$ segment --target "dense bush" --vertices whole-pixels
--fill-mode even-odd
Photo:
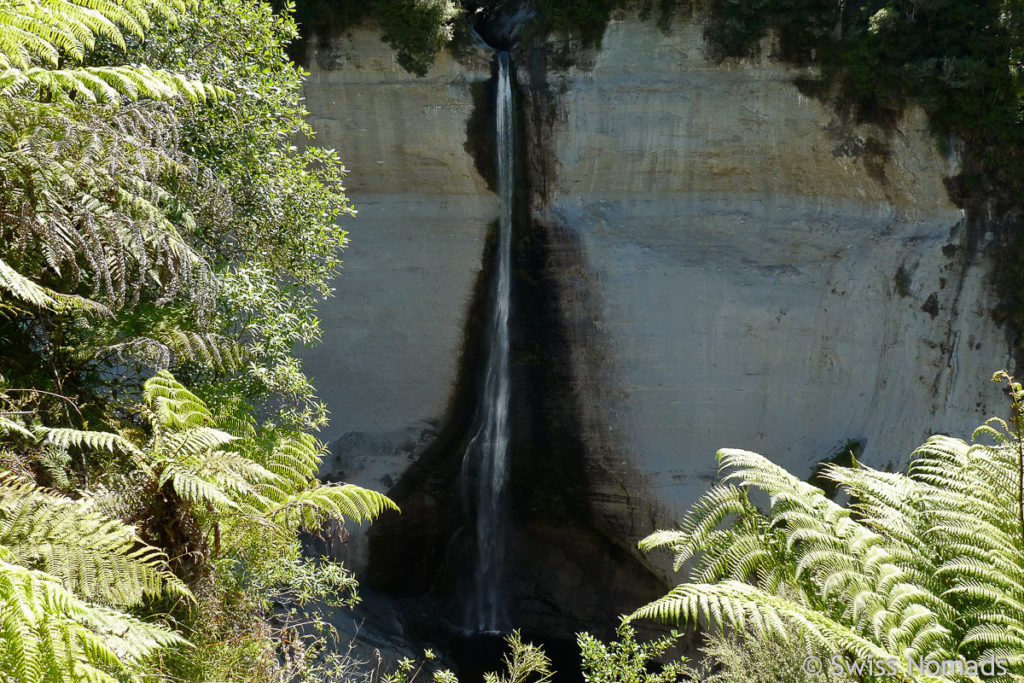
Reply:
[[[301,675],[308,664],[308,634],[296,626],[293,610],[308,602],[354,599],[352,578],[342,567],[302,557],[300,535],[332,524],[374,517],[391,504],[380,495],[354,487],[320,486],[314,477],[323,449],[307,432],[326,420],[292,348],[319,336],[313,304],[328,294],[346,232],[335,221],[350,210],[340,184],[343,168],[331,150],[294,147],[297,135],[311,136],[299,97],[300,73],[283,52],[296,26],[258,0],[47,3],[27,0],[0,12],[0,358],[0,670],[21,680],[271,680]]]

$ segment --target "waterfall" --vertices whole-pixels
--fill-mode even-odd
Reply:
[[[510,373],[509,352],[510,269],[513,189],[513,118],[509,55],[502,51],[498,55],[498,79],[496,117],[497,169],[500,204],[499,235],[487,331],[487,352],[483,391],[471,431],[472,436],[463,458],[462,485],[466,506],[475,516],[476,547],[477,555],[472,580],[472,592],[467,603],[466,627],[477,632],[498,632],[508,624],[503,595],[503,566],[507,541],[505,491],[508,468]]]

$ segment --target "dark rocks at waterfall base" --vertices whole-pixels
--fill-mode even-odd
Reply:
[[[449,643],[449,654],[456,664],[456,673],[460,681],[469,682],[483,681],[483,673],[494,671],[501,673],[503,669],[503,658],[508,652],[504,634],[474,634],[453,636]],[[552,663],[552,668],[556,672],[552,679],[555,683],[583,683],[583,677],[580,668],[578,647],[575,641],[542,636],[521,631],[521,636],[524,643],[532,643],[542,647]]]

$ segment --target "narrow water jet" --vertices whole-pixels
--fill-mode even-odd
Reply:
[[[500,632],[508,626],[508,616],[503,591],[503,567],[508,539],[507,526],[506,483],[508,471],[510,380],[509,353],[510,342],[509,319],[511,293],[511,240],[514,173],[513,127],[514,123],[509,53],[500,51],[497,56],[497,94],[496,117],[497,172],[500,213],[494,275],[491,287],[483,393],[470,432],[472,436],[463,457],[461,479],[464,506],[475,522],[476,559],[473,569],[471,594],[467,604],[465,625],[468,630],[478,632]]]

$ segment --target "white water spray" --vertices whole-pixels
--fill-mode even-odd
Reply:
[[[508,469],[510,371],[509,354],[510,269],[513,191],[513,117],[509,57],[507,51],[498,54],[497,127],[497,168],[500,203],[499,239],[496,257],[496,274],[492,285],[491,308],[487,334],[487,357],[483,393],[462,465],[463,491],[469,509],[476,512],[476,544],[478,556],[474,571],[472,592],[467,607],[466,624],[469,629],[479,632],[499,632],[507,625],[507,612],[503,597],[503,567],[507,542],[505,492]]]

